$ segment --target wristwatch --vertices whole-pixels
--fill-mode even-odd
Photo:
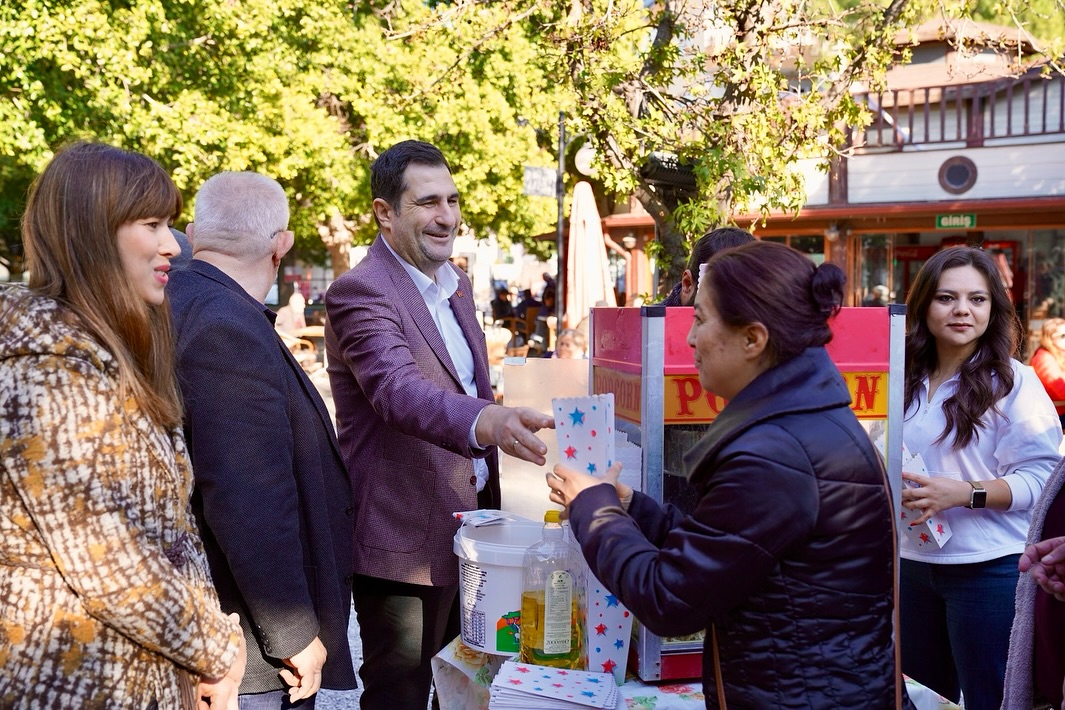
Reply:
[[[982,483],[974,481],[969,481],[972,488],[969,503],[966,507],[972,509],[982,509],[986,507],[987,496],[987,492]]]

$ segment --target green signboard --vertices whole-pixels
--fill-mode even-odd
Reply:
[[[956,213],[952,214],[943,214],[935,216],[935,225],[936,229],[974,229],[977,224],[977,219],[975,214],[969,213]]]

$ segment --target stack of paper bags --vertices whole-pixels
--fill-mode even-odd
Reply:
[[[901,524],[904,533],[918,549],[941,549],[949,540],[952,534],[949,524],[940,516],[934,515],[922,524],[916,525],[911,524],[923,514],[919,511],[915,511],[902,507],[901,512]],[[911,454],[904,443],[903,450],[902,472],[928,477],[929,473],[921,455],[917,454]],[[910,488],[917,488],[917,484],[904,479],[903,484]]]
[[[521,709],[552,710],[557,709],[594,708],[614,710],[623,706],[618,688],[609,674],[547,667],[508,660],[503,665],[491,684],[489,710]]]
[[[613,393],[580,397],[552,399],[561,464],[595,476],[602,476],[615,460],[616,436],[614,426],[614,404]],[[624,682],[633,617],[630,611],[586,569],[585,574],[585,647],[587,651],[587,668],[592,671],[612,673],[618,686]]]

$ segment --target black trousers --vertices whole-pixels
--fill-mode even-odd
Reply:
[[[460,633],[458,584],[442,587],[410,584],[356,574],[353,581],[353,596],[363,647],[363,660],[359,673],[362,683],[361,710],[426,710],[432,681],[431,658]],[[498,503],[487,489],[478,493],[478,505],[482,508],[498,508]]]
[[[359,673],[362,683],[361,710],[426,710],[432,679],[430,659],[459,633],[457,585],[438,587],[409,584],[360,575],[356,575],[353,584],[353,595],[363,648],[363,660]]]

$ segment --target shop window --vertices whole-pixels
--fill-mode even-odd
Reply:
[[[864,234],[859,237],[858,264],[857,274],[860,304],[864,306],[880,306],[896,302],[892,288],[893,284],[890,255],[891,235],[885,234]]]
[[[1031,321],[1039,320],[1039,328],[1042,320],[1052,317],[1065,317],[1065,230],[1034,230],[1031,234],[1030,253],[1034,255],[1032,266],[1030,317]]]
[[[623,306],[627,305],[627,287],[626,280],[628,265],[628,261],[610,249],[607,253],[608,257],[608,267],[618,306]]]
[[[782,243],[791,247],[802,253],[812,260],[815,264],[819,265],[825,262],[824,245],[825,238],[820,235],[815,235],[811,236],[771,236],[761,237],[762,241]]]
[[[812,236],[796,236],[790,237],[789,246],[802,253],[812,260],[815,264],[820,265],[825,262],[824,244],[825,238],[819,234]]]
[[[918,273],[925,262],[937,250],[937,246],[925,245],[896,245],[894,252],[894,287],[896,291],[896,302],[903,303]]]

